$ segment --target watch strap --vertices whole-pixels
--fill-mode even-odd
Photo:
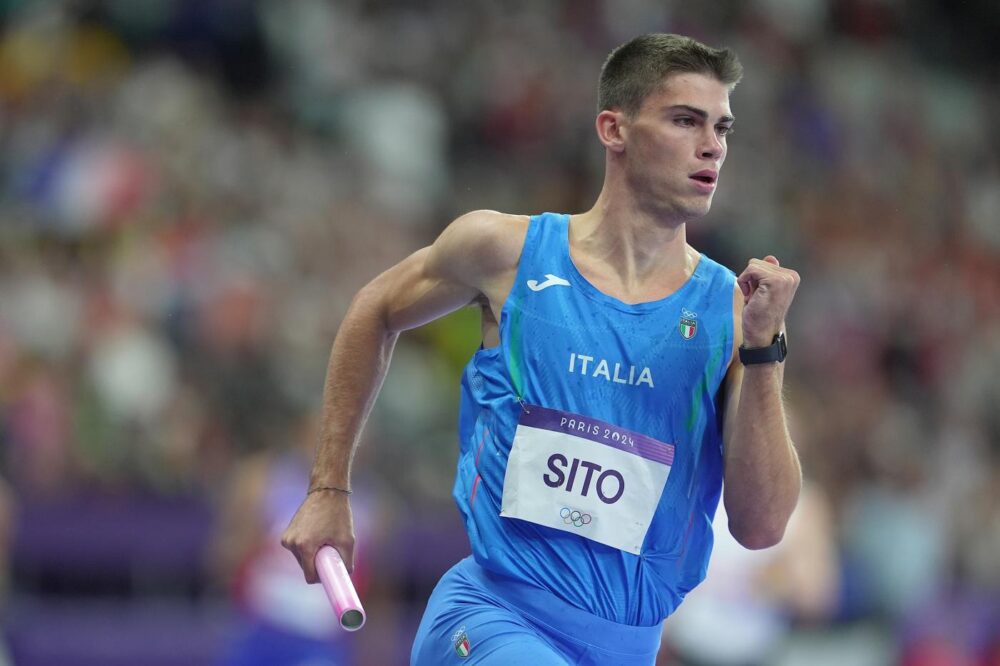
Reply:
[[[785,341],[785,337],[783,333],[779,333],[775,335],[771,345],[765,347],[753,348],[747,348],[741,345],[739,349],[739,356],[740,360],[744,365],[759,364],[777,362],[783,362],[787,354],[787,349]]]

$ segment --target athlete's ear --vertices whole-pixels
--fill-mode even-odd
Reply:
[[[624,113],[620,111],[602,110],[598,115],[595,122],[596,130],[600,141],[608,149],[619,153],[624,151],[627,129],[624,125],[625,117]]]

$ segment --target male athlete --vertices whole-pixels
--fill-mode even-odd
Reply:
[[[586,213],[522,216],[479,210],[456,219],[435,242],[377,277],[357,294],[334,342],[324,395],[324,428],[307,496],[282,539],[297,557],[309,582],[318,581],[312,558],[323,543],[335,545],[351,568],[354,542],[349,494],[352,453],[383,378],[398,334],[475,302],[481,304],[483,345],[470,361],[461,380],[460,451],[454,495],[467,527],[473,554],[446,573],[431,596],[413,646],[412,664],[653,664],[663,621],[703,578],[712,544],[711,522],[722,490],[732,535],[747,548],[765,548],[779,542],[800,491],[800,466],[786,427],[781,398],[785,316],[800,280],[773,257],[751,260],[739,278],[686,243],[686,225],[709,212],[733,123],[728,96],[743,72],[735,55],[677,35],[650,34],[613,50],[601,72],[596,133],[606,152],[606,178],[596,204]]]

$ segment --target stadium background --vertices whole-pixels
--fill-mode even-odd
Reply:
[[[770,608],[785,619],[775,664],[1000,665],[1000,129],[1000,5],[991,1],[816,0],[503,2],[263,0],[0,0],[0,576],[5,660],[15,664],[217,664],[247,619],[240,575],[265,538],[253,488],[279,460],[308,454],[331,339],[354,291],[384,268],[431,241],[451,218],[476,207],[524,213],[585,210],[599,189],[604,160],[592,130],[598,69],[610,48],[644,31],[673,31],[737,49],[747,71],[731,102],[738,120],[713,211],[689,229],[692,243],[737,272],[749,257],[773,253],[804,276],[789,322],[788,397],[810,487],[824,498],[835,565],[830,601],[808,609],[773,595]],[[368,626],[350,639],[356,664],[403,664],[422,605],[439,574],[468,550],[451,498],[458,372],[477,342],[477,314],[470,309],[402,337],[356,464],[357,506]],[[677,663],[668,638],[661,663]]]

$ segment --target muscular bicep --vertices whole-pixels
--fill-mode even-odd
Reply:
[[[725,379],[723,414],[723,439],[724,447],[728,450],[735,430],[736,416],[740,398],[743,373],[743,368],[739,361],[731,363]]]
[[[416,252],[378,277],[365,288],[378,297],[388,330],[396,332],[417,327],[476,301],[495,299],[498,286],[515,267],[523,235],[512,223],[514,216],[506,216],[490,211],[477,211],[460,217],[447,227],[433,244]]]
[[[434,261],[434,247],[430,246],[419,250],[379,276],[363,289],[379,300],[387,330],[397,332],[415,328],[448,314],[475,301],[479,293],[477,289],[441,271]]]
[[[735,428],[736,415],[739,402],[743,376],[743,367],[738,357],[738,350],[743,341],[742,328],[742,316],[744,300],[741,290],[737,286],[734,290],[733,313],[733,320],[734,334],[729,367],[724,381],[723,426],[723,441],[727,449]]]

